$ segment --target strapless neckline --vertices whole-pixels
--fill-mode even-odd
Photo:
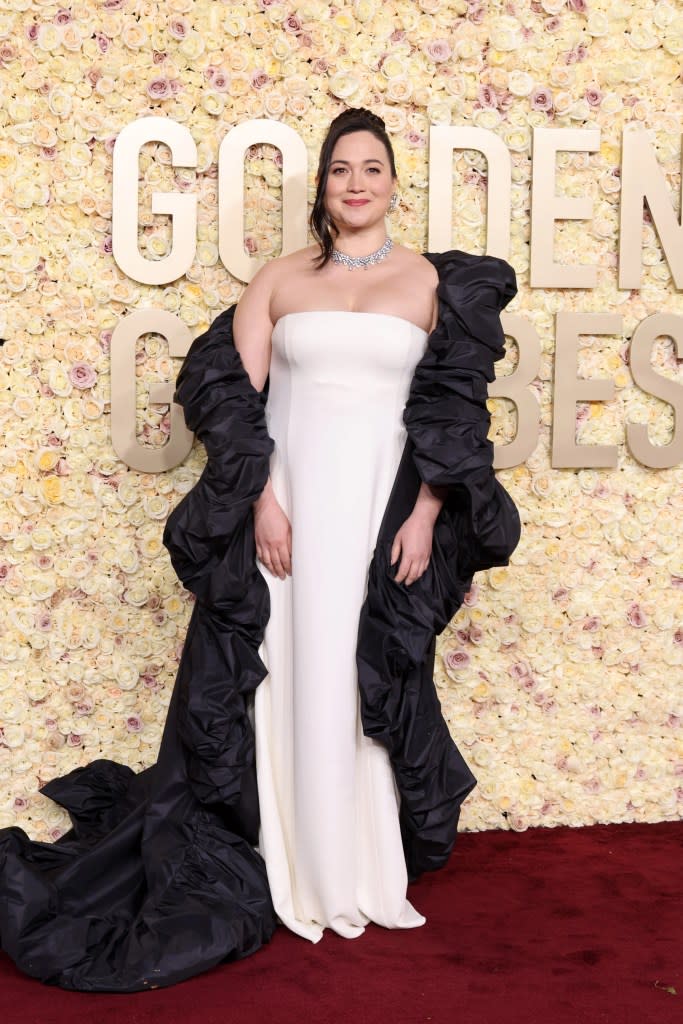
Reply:
[[[305,310],[303,311],[294,311],[283,315],[276,320],[273,326],[273,330],[283,321],[288,318],[296,316],[325,315],[332,315],[336,317],[341,315],[357,317],[362,316],[379,317],[391,319],[408,325],[426,338],[429,333],[407,318],[392,314],[370,311],[340,310]]]

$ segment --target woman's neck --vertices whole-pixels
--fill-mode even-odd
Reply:
[[[386,229],[383,223],[366,230],[356,231],[341,230],[334,240],[334,248],[351,257],[359,257],[368,255],[381,248],[387,237]]]

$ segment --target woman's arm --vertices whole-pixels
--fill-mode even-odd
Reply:
[[[270,303],[275,273],[271,264],[267,264],[257,273],[240,298],[234,316],[233,326],[235,346],[252,384],[258,391],[262,391],[269,372],[272,347],[271,342],[273,326],[270,315]],[[253,505],[256,552],[258,558],[272,574],[284,579],[287,574],[291,574],[291,524],[275,496],[269,476],[265,487]]]
[[[269,372],[271,353],[271,338],[273,327],[270,316],[270,303],[273,287],[274,274],[270,264],[266,264],[258,272],[243,293],[236,307],[233,323],[233,335],[236,348],[252,384],[258,391],[262,391]]]

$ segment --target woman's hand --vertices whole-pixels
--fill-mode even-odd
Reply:
[[[268,482],[261,495],[253,505],[256,551],[257,556],[263,565],[274,575],[282,579],[291,574],[292,531],[290,523],[286,514],[275,497],[269,478]]]
[[[401,560],[394,580],[399,583],[404,582],[409,585],[419,579],[427,568],[431,556],[432,542],[434,526],[445,497],[445,488],[434,488],[422,482],[413,511],[396,533],[392,546],[390,560],[393,567],[400,554]]]
[[[395,564],[400,555],[401,560],[394,579],[398,583],[405,582],[407,586],[419,579],[427,568],[431,555],[434,520],[430,515],[425,515],[415,509],[398,530],[393,541],[391,552],[391,566]]]

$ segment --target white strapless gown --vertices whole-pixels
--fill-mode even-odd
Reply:
[[[427,332],[399,316],[361,312],[319,311],[291,313],[278,320],[273,331],[267,421],[275,446],[271,461],[272,486],[292,525],[292,576],[280,581],[263,568],[270,592],[271,613],[260,653],[269,672],[255,694],[256,757],[261,820],[259,850],[264,857],[275,910],[283,924],[316,943],[327,926],[345,937],[360,936],[369,920],[389,928],[417,927],[426,921],[406,900],[407,876],[398,819],[399,799],[386,749],[362,733],[355,657],[359,612],[365,596],[368,567],[405,441],[402,415],[415,365],[425,350]]]

